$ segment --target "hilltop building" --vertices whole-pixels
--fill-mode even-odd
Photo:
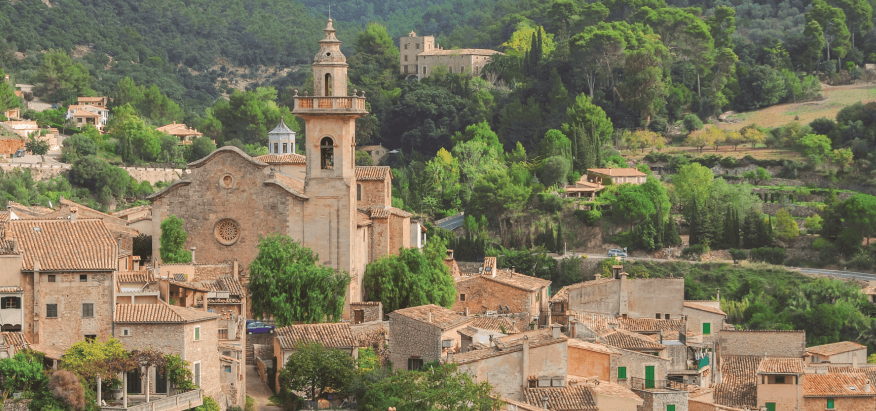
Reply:
[[[447,68],[450,73],[463,74],[463,73],[475,76],[481,76],[483,67],[490,61],[492,55],[501,53],[497,51],[486,49],[465,49],[445,50],[435,43],[434,36],[417,36],[415,32],[411,31],[408,36],[400,38],[400,74],[415,75],[420,79],[430,76],[436,67],[442,66]]]

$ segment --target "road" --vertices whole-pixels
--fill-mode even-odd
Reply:
[[[826,276],[849,279],[868,281],[876,281],[876,274],[836,270],[830,270],[807,268],[792,268],[788,268],[798,270],[804,274],[808,274]]]
[[[267,405],[270,403],[269,398],[271,397],[272,393],[269,387],[259,379],[258,372],[255,366],[249,365],[248,364],[246,373],[247,391],[247,396],[252,398],[255,402],[255,411],[260,411],[277,410],[279,408]]]

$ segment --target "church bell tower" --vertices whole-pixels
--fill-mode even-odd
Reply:
[[[365,108],[365,96],[347,95],[347,61],[340,48],[341,41],[336,38],[332,20],[329,19],[312,66],[314,90],[313,96],[299,95],[295,91],[293,114],[304,119],[305,125],[306,176],[303,194],[308,197],[303,206],[303,242],[317,252],[323,265],[347,272],[354,278],[347,292],[347,301],[358,301],[360,290],[351,288],[361,282],[356,280],[364,274],[364,267],[357,267],[355,257],[357,250],[354,241],[357,231],[357,209],[355,163],[355,120],[368,114]]]

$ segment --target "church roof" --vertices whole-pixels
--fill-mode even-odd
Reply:
[[[310,198],[303,194],[304,182],[281,173],[274,173],[273,178],[265,181],[264,184],[270,185],[274,185],[297,197],[306,200]]]
[[[279,124],[272,130],[267,134],[295,134],[295,131],[291,130],[288,126],[286,126],[284,121],[281,117],[281,120]]]
[[[255,157],[255,159],[264,162],[268,164],[277,165],[288,164],[306,164],[306,157],[302,155],[295,153],[289,154],[268,154]]]
[[[201,159],[190,163],[186,166],[190,168],[198,168],[203,166],[210,162],[215,156],[228,152],[233,152],[239,155],[253,164],[257,166],[264,167],[269,165],[261,161],[250,156],[235,146],[225,146],[218,149]]]

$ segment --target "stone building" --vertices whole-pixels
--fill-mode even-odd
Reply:
[[[716,341],[724,327],[727,316],[727,314],[720,309],[720,301],[684,301],[684,314],[688,322],[688,327],[702,333],[704,342],[709,343]]]
[[[220,358],[218,328],[218,320],[221,315],[201,310],[175,307],[162,302],[152,304],[119,304],[115,306],[114,321],[114,337],[120,340],[125,349],[132,350],[154,349],[166,354],[178,354],[186,361],[190,363],[194,384],[204,389],[204,395],[212,397],[221,404],[239,405],[245,403],[245,380],[240,380],[233,383],[233,389],[224,390],[220,381]],[[173,388],[167,384],[167,375],[156,374],[156,369],[129,372],[128,380],[140,381],[140,392],[144,393],[147,388],[153,393],[173,394]],[[233,396],[228,396],[232,392],[237,393]]]
[[[380,165],[381,161],[389,154],[389,150],[381,145],[370,145],[368,146],[364,146],[357,148],[357,151],[363,151],[369,154],[372,159],[373,165]]]
[[[565,311],[586,312],[606,315],[610,317],[632,318],[679,319],[684,313],[684,280],[680,278],[644,278],[628,279],[627,273],[617,272],[614,278],[602,278],[575,284],[565,287],[552,297],[551,301],[556,307],[551,311],[560,313]]]
[[[187,145],[192,144],[194,139],[202,136],[203,134],[195,129],[189,127],[185,124],[178,124],[174,122],[155,129],[155,131],[168,134],[179,139],[179,145]]]
[[[844,341],[835,343],[810,347],[806,348],[808,362],[814,363],[851,364],[865,363],[867,359],[867,346],[862,345],[851,341]]]
[[[483,74],[483,67],[489,62],[492,55],[501,53],[497,51],[486,49],[464,49],[446,50],[442,49],[436,44],[433,36],[417,36],[415,32],[411,31],[408,36],[400,38],[400,73],[407,75],[417,75],[419,79],[430,76],[436,67],[444,67],[451,73],[479,76]]]
[[[384,317],[382,303],[380,302],[358,302],[350,304],[350,318],[353,324],[376,321],[383,321]]]
[[[610,180],[615,185],[623,184],[627,183],[635,185],[639,185],[645,183],[648,175],[634,168],[602,168],[588,169],[586,174],[588,182],[592,183],[601,184]]]
[[[365,265],[380,257],[410,246],[410,214],[391,206],[391,174],[386,167],[355,167],[355,119],[367,115],[364,97],[347,95],[347,64],[330,19],[313,64],[314,96],[294,96],[293,114],[304,119],[306,125],[304,175],[288,170],[301,167],[295,154],[268,154],[273,164],[251,157],[235,147],[220,148],[204,158],[189,164],[187,173],[165,189],[152,195],[153,255],[158,256],[161,221],[171,215],[182,217],[188,237],[186,247],[196,247],[200,262],[211,263],[226,261],[233,255],[246,270],[257,254],[259,237],[275,233],[287,235],[318,253],[322,265],[347,272],[352,278],[346,297],[348,303],[362,301]]]
[[[304,324],[285,326],[274,330],[273,351],[277,378],[275,386],[279,387],[279,376],[280,372],[299,345],[313,342],[317,342],[328,348],[340,350],[348,353],[354,358],[358,358],[358,351],[359,343],[353,336],[350,323],[323,323],[319,324]]]
[[[466,312],[470,314],[485,314],[489,311],[506,314],[522,314],[526,322],[535,321],[536,324],[546,324],[550,316],[549,297],[548,292],[551,281],[514,272],[510,270],[500,270],[495,267],[495,257],[486,257],[482,274],[460,277],[456,278],[457,299],[452,309],[457,312]]]
[[[28,341],[33,343],[35,348],[62,352],[76,342],[86,339],[96,339],[105,340],[111,336],[114,300],[116,290],[115,277],[119,262],[119,247],[117,241],[101,219],[75,219],[75,213],[72,219],[27,219],[9,221],[4,229],[6,238],[14,242],[11,260],[15,260],[14,254],[20,255],[17,279],[15,275],[15,268],[4,270],[3,286],[21,290],[23,323],[21,329]]]
[[[429,305],[411,307],[394,311],[388,314],[391,339],[390,343],[389,358],[395,368],[413,370],[419,369],[424,363],[444,358],[449,353],[459,352],[461,345],[461,338],[458,332],[469,324],[472,318],[459,315],[453,311],[436,305]]]

